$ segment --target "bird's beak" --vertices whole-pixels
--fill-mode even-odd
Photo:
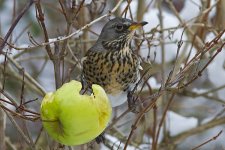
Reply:
[[[147,22],[143,21],[138,23],[136,22],[132,23],[129,27],[128,29],[131,31],[137,30],[136,29],[141,27],[149,23]]]

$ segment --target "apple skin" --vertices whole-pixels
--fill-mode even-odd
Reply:
[[[55,140],[65,145],[78,145],[86,143],[94,139],[104,131],[110,120],[112,111],[112,108],[109,101],[107,96],[103,88],[98,85],[92,85],[94,95],[89,96],[87,95],[80,95],[79,93],[82,87],[80,82],[73,80],[65,84],[55,92],[46,94],[42,102],[41,107],[41,116],[43,125],[48,134]]]

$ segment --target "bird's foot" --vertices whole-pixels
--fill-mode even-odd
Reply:
[[[138,99],[135,95],[134,97],[134,93],[132,91],[128,91],[127,97],[128,105],[129,110],[134,113],[139,113],[137,109],[138,109],[137,100]]]
[[[102,133],[97,137],[96,136],[95,141],[98,143],[96,144],[105,143],[105,141],[104,132]]]
[[[82,88],[79,93],[81,94],[79,95],[89,95],[90,96],[93,92],[92,88],[84,87],[82,87]]]
[[[89,95],[90,96],[93,92],[92,85],[87,83],[87,82],[84,77],[83,75],[81,78],[81,81],[82,87],[79,93],[82,95]]]

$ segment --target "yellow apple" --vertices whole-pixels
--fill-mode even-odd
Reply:
[[[63,144],[68,145],[78,145],[86,143],[94,139],[103,132],[107,125],[110,119],[112,110],[110,103],[106,94],[102,87],[98,85],[92,85],[94,95],[93,93],[91,96],[85,95],[80,95],[81,83],[75,80],[65,84],[55,92],[46,94],[42,102],[41,107],[41,116],[44,128],[51,137],[55,140]]]

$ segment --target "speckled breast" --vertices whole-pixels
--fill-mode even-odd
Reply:
[[[93,84],[98,84],[102,86],[108,94],[116,94],[122,91],[124,91],[128,90],[130,85],[135,83],[138,80],[139,76],[139,68],[140,62],[138,57],[134,54],[133,54],[131,50],[127,50],[125,51],[113,51],[95,52],[89,51],[86,58],[83,62],[83,70],[84,76],[88,83]]]

